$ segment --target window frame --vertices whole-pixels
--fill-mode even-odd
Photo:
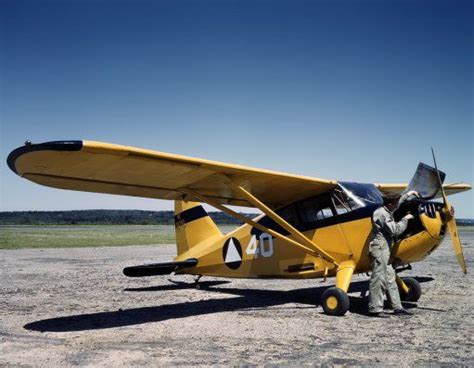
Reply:
[[[332,202],[332,190],[331,190],[324,193],[322,193],[316,196],[310,197],[306,199],[301,200],[295,203],[300,220],[302,226],[305,231],[309,229],[318,228],[314,225],[326,223],[333,219],[337,216],[334,206]],[[332,214],[331,216],[320,219],[318,218],[310,220],[305,219],[305,212],[303,207],[306,202],[310,202],[312,201],[316,201],[320,203],[323,201],[326,201],[325,206],[320,206],[317,211],[315,216],[321,211],[329,208]]]
[[[345,188],[338,185],[334,188],[323,193],[300,200],[274,210],[281,218],[300,231],[304,232],[323,227],[335,225],[340,223],[352,216],[360,217],[360,212],[378,205],[377,204],[367,203],[365,199],[357,196],[362,202],[362,206],[360,205],[346,193]],[[304,204],[308,202],[315,202],[320,203],[326,201],[326,206],[318,208],[316,215],[322,211],[329,208],[331,212],[332,216],[323,218],[314,218],[309,221],[305,218]],[[276,231],[288,234],[289,233],[285,230],[272,219],[268,215],[264,215],[258,222]],[[341,213],[337,213],[336,197],[347,212]],[[292,219],[295,221],[289,221],[289,218],[283,215],[288,211],[292,211]],[[338,190],[344,196],[338,199],[337,195]],[[355,206],[350,207],[350,200],[354,201]],[[260,232],[253,228],[252,233],[255,231]],[[345,198],[344,203],[340,201]]]

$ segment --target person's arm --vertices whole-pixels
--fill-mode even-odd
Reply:
[[[395,222],[392,216],[383,216],[382,223],[382,227],[385,231],[393,236],[400,236],[406,229],[408,224],[408,220],[413,218],[413,215],[409,214],[408,214],[398,222]]]

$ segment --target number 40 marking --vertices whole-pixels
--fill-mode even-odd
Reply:
[[[258,243],[256,235],[252,235],[249,243],[246,249],[246,255],[254,255],[254,258],[258,258],[259,253],[264,257],[271,257],[273,254],[273,240],[270,235],[266,233],[262,233],[259,238],[259,242]]]

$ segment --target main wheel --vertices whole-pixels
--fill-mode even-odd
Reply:
[[[326,290],[325,290],[322,296],[322,306],[326,314],[336,316],[341,316],[345,314],[349,308],[350,303],[348,295],[341,289],[336,287],[332,287]]]
[[[403,281],[408,288],[408,292],[407,294],[404,290],[400,289],[400,296],[403,301],[415,302],[418,301],[421,296],[422,292],[421,286],[419,282],[415,279],[410,277],[409,277],[402,278]]]

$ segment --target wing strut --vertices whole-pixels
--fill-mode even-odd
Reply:
[[[252,204],[259,209],[269,217],[295,237],[301,243],[302,243],[320,255],[325,259],[333,263],[335,262],[334,258],[332,257],[325,251],[279,215],[253,195],[244,188],[235,184],[227,176],[221,175],[220,176],[225,183],[231,186],[234,191],[240,194],[244,197]]]
[[[301,237],[306,238],[305,245],[300,242],[296,241],[285,236],[241,214],[236,212],[221,204],[188,188],[178,188],[179,191],[208,204],[258,229],[295,246],[307,253],[313,256],[319,256],[336,266],[338,265],[334,258],[311,241],[286,221],[248,192],[241,187],[231,183],[232,187],[243,195],[253,204],[268,216],[288,231],[294,235],[301,241]]]

